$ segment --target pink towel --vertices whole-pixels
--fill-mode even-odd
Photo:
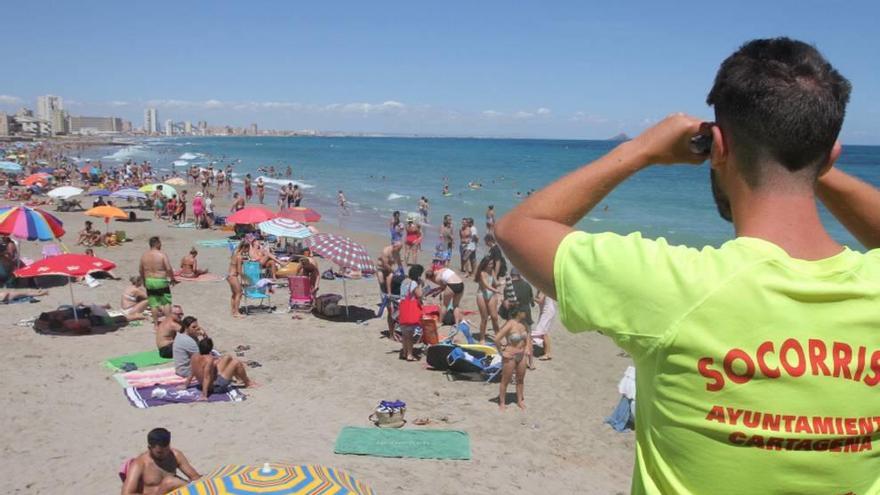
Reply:
[[[161,368],[147,370],[137,370],[125,373],[121,373],[116,375],[118,381],[125,387],[133,387],[138,388],[147,387],[155,385],[174,385],[183,384],[186,379],[177,375],[173,367]]]

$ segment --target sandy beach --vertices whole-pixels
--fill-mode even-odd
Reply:
[[[317,463],[344,469],[382,494],[535,493],[539,491],[608,494],[629,491],[634,449],[633,433],[617,433],[603,422],[618,402],[617,382],[630,362],[609,340],[598,334],[571,335],[556,322],[554,360],[540,363],[526,376],[526,412],[513,407],[500,414],[496,403],[497,385],[453,379],[445,373],[428,369],[423,360],[412,364],[398,359],[399,344],[381,337],[385,318],[358,323],[332,323],[308,315],[296,321],[288,313],[258,314],[236,321],[228,316],[229,288],[226,282],[184,282],[173,288],[173,300],[198,319],[222,352],[231,352],[237,345],[250,345],[244,359],[259,361],[263,366],[249,371],[262,387],[244,391],[248,398],[240,403],[179,404],[143,410],[132,407],[102,361],[115,356],[154,349],[154,334],[151,322],[100,335],[45,335],[15,323],[71,302],[68,287],[55,287],[37,303],[4,306],[7,355],[0,366],[7,405],[0,414],[5,429],[0,433],[9,493],[117,493],[121,486],[116,472],[122,461],[145,450],[146,432],[159,425],[172,431],[172,445],[183,451],[202,474],[229,463]],[[369,426],[368,417],[379,401],[399,399],[407,403],[408,428],[460,429],[471,436],[472,461],[443,461],[334,455],[334,441],[344,426]],[[120,294],[152,235],[160,235],[164,250],[175,265],[197,239],[222,239],[224,232],[168,227],[164,220],[117,224],[110,227],[124,229],[132,240],[121,247],[96,247],[96,255],[116,262],[119,281],[103,280],[101,287],[74,286],[77,301],[119,305]],[[348,281],[349,304],[375,310],[380,299],[375,279]],[[200,265],[223,275],[229,262],[226,248],[199,248]],[[80,212],[58,214],[65,224],[68,247],[75,253],[84,249],[72,245],[86,217]],[[365,244],[374,258],[386,239],[364,233],[342,232]],[[463,308],[475,310],[475,282],[467,281]],[[22,241],[22,256],[39,257],[38,243]],[[322,281],[321,292],[343,293],[340,281]],[[286,309],[287,288],[278,289],[272,303]],[[413,426],[413,418],[431,418],[428,426]],[[318,224],[320,230],[339,233],[339,228]],[[225,211],[227,202],[220,201],[218,211]]]

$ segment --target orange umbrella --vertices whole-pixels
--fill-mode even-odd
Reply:
[[[128,215],[122,210],[113,206],[98,206],[86,211],[84,215],[103,218],[109,233],[109,223],[111,218],[122,219],[127,219]]]
[[[22,180],[21,183],[26,186],[31,186],[39,182],[44,184],[48,182],[49,174],[45,173],[37,173],[29,176]]]

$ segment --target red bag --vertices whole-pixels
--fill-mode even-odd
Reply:
[[[398,322],[402,325],[419,325],[422,315],[422,309],[420,301],[414,295],[413,291],[410,291],[406,297],[399,303],[399,311]]]

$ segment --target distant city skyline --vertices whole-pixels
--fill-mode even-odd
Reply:
[[[620,5],[571,2],[517,5],[501,2],[451,2],[427,7],[404,2],[384,2],[379,6],[353,2],[301,5],[269,0],[258,9],[248,3],[193,3],[124,4],[100,0],[87,5],[58,3],[50,16],[41,15],[39,4],[21,2],[8,5],[5,18],[23,20],[9,23],[6,36],[29,41],[4,55],[6,66],[19,68],[0,85],[0,111],[12,114],[21,106],[37,109],[37,96],[60,95],[68,115],[119,117],[143,128],[145,108],[156,108],[161,123],[206,122],[248,129],[255,122],[259,129],[313,129],[371,133],[604,139],[623,132],[633,136],[672,111],[683,111],[711,120],[705,97],[720,62],[743,42],[756,37],[786,35],[814,43],[853,84],[853,94],[841,138],[845,144],[880,144],[880,73],[874,68],[880,34],[874,25],[880,14],[880,2],[859,0],[834,8],[818,1],[739,2],[731,4],[629,2]],[[34,36],[26,19],[36,19],[50,36]],[[211,22],[211,30],[194,29],[203,22]]]

